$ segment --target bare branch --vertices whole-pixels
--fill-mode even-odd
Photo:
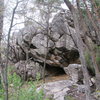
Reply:
[[[23,1],[19,1],[17,0],[16,4],[13,10],[12,15],[11,21],[9,29],[8,34],[7,46],[7,50],[6,59],[6,63],[4,73],[4,77],[5,89],[5,93],[6,91],[5,96],[5,100],[8,100],[8,80],[7,76],[8,70],[8,65],[9,55],[9,51],[10,39],[10,35],[12,28],[15,14],[15,12],[17,8],[19,3]]]
[[[26,16],[24,16],[30,20],[34,21],[35,22],[43,28],[45,29],[46,26],[45,25],[40,23],[32,18]]]
[[[24,22],[20,22],[13,25],[11,26],[14,27],[17,25],[25,23],[25,20]]]

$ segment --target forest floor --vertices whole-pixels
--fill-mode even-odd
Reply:
[[[46,83],[51,82],[60,81],[61,80],[65,80],[69,79],[69,76],[65,74],[61,75],[54,76],[48,77],[45,79],[45,81]]]
[[[59,83],[59,82],[62,82],[61,84],[63,84],[64,81],[66,85],[66,88],[69,88],[69,90],[68,91],[66,91],[66,94],[64,99],[58,99],[58,100],[85,100],[85,92],[84,89],[79,91],[78,89],[80,89],[78,88],[78,85],[75,84],[75,85],[72,85],[67,87],[67,81],[69,81],[70,80],[70,76],[66,75],[66,74],[63,74],[63,75],[58,75],[58,76],[51,76],[51,77],[48,77],[45,79],[45,84],[49,84],[49,83],[51,84],[52,83],[53,84],[54,83],[54,85],[50,85],[52,90],[52,89],[53,86],[55,88],[55,86],[57,82]],[[93,99],[90,100],[97,100],[95,98],[93,98],[93,96],[91,95],[91,98],[93,98]],[[83,85],[80,85],[81,88],[83,86],[84,87]],[[48,85],[47,86],[46,88],[50,89],[48,87]],[[58,86],[58,88],[60,87]],[[61,85],[63,87],[63,86]],[[56,88],[57,89],[57,88]],[[64,88],[65,89],[65,88]],[[54,89],[55,90],[55,89]],[[62,90],[61,90],[62,91]]]
[[[36,91],[38,90],[36,89],[40,87],[44,84],[43,81],[44,80],[40,80],[28,82],[22,82],[19,76],[14,73],[12,76],[11,71],[12,69],[13,71],[12,67],[9,71],[10,72],[8,76],[9,84],[9,97],[10,99],[8,100],[31,100],[31,98],[35,98],[32,100],[39,100],[38,97],[40,97],[44,94],[42,92],[38,93]],[[64,99],[60,99],[60,98],[56,100],[85,100],[85,95],[84,91],[82,94],[82,92],[78,92],[78,90],[77,86],[73,85],[70,84],[72,84],[74,83],[69,84],[71,83],[69,82],[73,82],[71,81],[69,76],[65,74],[61,74],[63,75],[52,76],[46,77],[45,80],[45,84],[47,84],[47,86],[47,88],[51,89],[49,91],[55,92],[56,91],[60,90],[60,92],[58,92],[63,94],[63,92],[66,94]],[[3,98],[3,93],[1,97],[0,95],[0,100],[3,100],[4,96]],[[0,92],[1,93],[2,93],[1,89]],[[52,86],[50,87],[48,87],[48,86]],[[43,100],[45,99],[40,99]],[[94,100],[96,100],[95,98]],[[68,89],[70,90],[67,90]]]

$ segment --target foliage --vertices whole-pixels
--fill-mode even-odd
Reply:
[[[3,93],[4,95],[4,90],[2,85],[1,82],[1,77],[0,79],[0,100],[3,100],[4,98]]]
[[[94,94],[94,97],[98,100],[100,100],[100,91],[98,90],[96,90]]]
[[[86,64],[87,62],[87,68],[90,74],[94,76],[95,76],[95,70],[93,65],[91,61],[92,59],[89,53],[87,51],[85,54]]]
[[[41,16],[41,20],[43,20],[43,22],[46,20],[48,13],[51,19],[53,13],[57,13],[58,10],[59,12],[59,7],[60,9],[62,2],[63,4],[63,0],[35,0],[35,6],[36,4],[38,8],[40,12],[40,16],[39,17]],[[40,7],[38,7],[38,6],[39,6]]]
[[[71,96],[65,96],[65,99],[63,100],[76,100]]]
[[[94,0],[96,4],[97,7],[100,7],[100,0]]]
[[[62,0],[37,0],[34,2],[39,3],[45,3],[43,2],[47,3],[51,3],[54,4],[52,3],[59,4],[60,4],[64,1]]]
[[[96,5],[95,6],[93,5],[92,4],[90,0],[86,0],[86,3],[89,10],[92,16],[93,14],[94,16],[94,11],[92,11],[92,7],[93,8],[96,6],[97,11],[100,16],[100,0],[94,0],[94,1]],[[83,1],[81,1],[79,2],[82,14],[85,19],[87,23],[87,25],[90,25],[91,25],[91,24],[88,19],[87,10],[85,5]],[[88,24],[88,23],[89,23],[90,24]]]
[[[9,100],[47,100],[49,99],[44,99],[44,93],[42,88],[40,91],[37,91],[37,84],[39,83],[40,75],[41,74],[37,73],[37,79],[36,77],[37,80],[33,82],[33,81],[26,82],[22,81],[20,77],[14,72],[15,73],[11,74],[12,70],[13,70],[11,66],[9,69],[8,78],[9,93]],[[4,90],[2,86],[0,89],[0,100],[3,100],[4,98]],[[1,87],[1,83],[0,85]]]
[[[33,82],[26,84],[30,86],[26,87],[22,87],[18,89],[17,90],[16,92],[18,93],[14,93],[13,96],[12,95],[10,99],[13,100],[18,100],[16,99],[21,100],[44,100],[44,95],[43,90],[41,90],[38,92],[37,93],[36,88],[35,83],[34,85]]]
[[[96,61],[99,68],[99,69],[100,72],[100,67],[99,67],[100,65],[100,46],[97,46],[96,49]]]
[[[92,63],[92,59],[90,54],[88,53],[90,52],[86,52],[85,54],[86,64],[87,62],[87,67],[91,75],[95,76],[95,71],[94,67]],[[99,68],[99,69],[100,72],[100,67],[99,67],[100,65],[100,46],[96,46],[95,45],[94,50],[96,54],[96,62]]]

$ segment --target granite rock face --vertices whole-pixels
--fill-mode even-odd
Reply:
[[[16,72],[22,79],[27,80],[31,79],[36,80],[36,79],[39,74],[39,78],[42,78],[43,76],[43,67],[38,63],[30,61],[26,62],[28,61],[19,61],[19,62],[15,64],[15,68],[17,69]],[[46,74],[47,75],[48,75],[47,71]]]
[[[79,64],[69,64],[69,66],[68,67],[64,67],[64,69],[67,75],[69,75],[73,81],[73,82],[78,83],[76,82],[80,83],[78,82],[83,83],[83,77],[82,66]]]
[[[54,82],[50,82],[45,84],[37,89],[37,91],[38,91],[43,88],[45,95],[45,97],[49,98],[48,97],[53,99],[54,100],[64,100],[64,97],[67,93],[69,89],[70,91],[70,88],[69,87],[73,85],[73,82],[69,80],[62,80],[60,81]]]
[[[41,86],[38,88],[37,87],[37,91],[41,90],[42,89],[44,91],[45,95],[44,99],[45,98],[49,98],[51,100],[85,100],[86,98],[85,92],[85,88],[86,86],[82,84],[78,84],[73,81],[74,80],[67,79],[66,80],[62,80],[53,82],[46,83]],[[91,100],[98,100],[100,99],[95,99],[95,98],[92,94],[91,96]],[[95,95],[97,95],[96,93]]]
[[[37,27],[33,22],[33,25],[30,25],[26,27],[19,31],[18,35],[16,37],[16,42],[12,44],[10,49],[11,53],[11,58],[14,63],[17,63],[23,60],[27,62],[28,59],[32,61],[33,63],[38,62],[36,63],[41,64],[42,68],[45,60],[45,56],[47,52],[47,55],[46,66],[59,67],[61,68],[66,67],[70,64],[76,63],[80,63],[79,58],[79,54],[76,46],[74,40],[71,35],[73,34],[71,33],[75,33],[75,28],[74,30],[73,21],[70,12],[61,12],[57,13],[50,24],[50,30],[49,34],[47,34],[47,30],[42,27]],[[48,51],[47,49],[48,46]]]

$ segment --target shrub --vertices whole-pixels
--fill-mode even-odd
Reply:
[[[1,81],[1,77],[0,80],[0,100],[4,100],[4,95],[3,97],[4,91]]]
[[[75,99],[71,96],[66,96],[65,95],[64,100],[77,100]]]
[[[100,66],[99,68],[100,64],[100,46],[97,46],[96,49],[96,61],[100,72]]]
[[[90,75],[95,76],[95,71],[94,67],[92,63],[92,59],[89,53],[87,51],[85,54],[85,59],[87,64],[87,68],[90,74]]]
[[[95,76],[95,70],[94,67],[96,66],[93,66],[92,60],[91,56],[89,52],[85,52],[85,57],[87,65],[87,68],[90,74],[94,76]],[[100,72],[100,66],[99,68],[100,64],[100,46],[94,46],[94,50],[96,55],[96,62],[98,66]]]
[[[40,75],[41,74],[37,73],[37,80],[33,82],[34,81],[31,81],[27,82],[29,81],[26,82],[21,80],[21,78],[14,72],[12,75],[11,73],[13,69],[10,67],[9,66],[8,72],[9,70],[8,75],[8,80],[9,94],[9,100],[47,100],[49,99],[44,99],[44,92],[42,88],[40,91],[37,91],[37,85],[39,82]],[[0,85],[0,100],[4,100],[4,90],[1,84]]]

